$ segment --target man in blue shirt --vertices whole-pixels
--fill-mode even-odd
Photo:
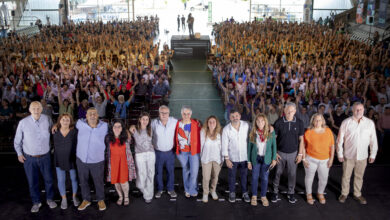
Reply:
[[[167,171],[167,183],[166,185],[168,193],[172,198],[176,198],[178,196],[174,190],[174,177],[175,155],[173,151],[175,130],[177,123],[177,119],[169,116],[170,111],[168,107],[162,104],[159,109],[159,118],[155,119],[151,122],[152,132],[153,136],[152,141],[155,148],[156,160],[156,178],[157,191],[155,197],[157,198],[161,198],[163,191],[164,186],[163,177],[163,168],[165,167]]]
[[[77,209],[81,211],[91,204],[91,199],[89,181],[89,176],[91,175],[93,180],[96,192],[96,198],[98,201],[98,206],[100,211],[106,210],[106,206],[104,200],[104,176],[105,144],[104,140],[108,130],[108,126],[107,123],[99,120],[99,116],[96,108],[88,108],[86,116],[86,120],[82,119],[78,120],[76,127],[78,130],[78,137],[76,155],[76,163],[79,176],[81,190],[82,194],[83,202]]]
[[[43,109],[40,102],[35,101],[30,104],[29,110],[31,115],[26,117],[19,122],[15,136],[14,143],[14,147],[18,157],[19,162],[23,163],[29,186],[30,194],[33,204],[30,212],[34,213],[38,212],[41,206],[39,184],[39,173],[41,173],[44,179],[47,202],[50,208],[54,208],[58,206],[53,200],[54,195],[53,184],[53,180],[51,167],[50,150],[50,128],[52,125],[52,121],[48,116],[41,114]]]
[[[155,96],[161,96],[162,98],[163,103],[166,104],[168,103],[168,96],[169,96],[171,91],[170,90],[169,86],[166,84],[164,82],[162,77],[161,76],[158,80],[158,83],[153,87],[152,91],[152,95]]]
[[[127,109],[129,108],[130,104],[131,101],[134,95],[134,92],[127,101],[124,100],[124,96],[123,95],[119,95],[118,98],[118,100],[115,100],[111,95],[110,97],[115,107],[115,118],[127,119]]]

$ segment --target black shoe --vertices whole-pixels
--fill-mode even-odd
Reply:
[[[173,190],[172,191],[168,191],[168,195],[169,194],[171,198],[176,198],[177,196],[176,192]]]
[[[297,202],[297,200],[294,195],[295,194],[288,194],[287,197],[289,202],[293,204]]]
[[[242,197],[245,202],[248,203],[251,201],[249,196],[248,193],[248,192],[244,193],[243,193]]]
[[[230,194],[229,192],[229,201],[230,203],[234,203],[236,200],[236,196],[235,192],[231,192]]]
[[[270,199],[272,203],[275,203],[280,200],[280,199],[277,193],[272,193],[271,195],[271,199]]]

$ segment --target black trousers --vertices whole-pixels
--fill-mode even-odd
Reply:
[[[96,163],[84,163],[78,158],[77,157],[76,163],[80,182],[80,186],[83,200],[87,200],[87,201],[91,202],[91,198],[89,182],[89,175],[91,174],[95,187],[96,194],[96,198],[98,201],[103,200],[104,200],[105,196],[104,189],[104,161]]]

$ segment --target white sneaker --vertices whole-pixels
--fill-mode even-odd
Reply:
[[[60,204],[61,209],[65,210],[66,209],[68,208],[67,199],[65,198],[63,198],[61,202],[61,206]]]
[[[37,203],[33,204],[33,205],[31,209],[31,213],[37,213],[39,210],[42,204],[40,203]]]
[[[53,200],[47,200],[47,204],[49,205],[50,209],[53,209],[57,207],[56,201],[55,203]]]
[[[203,201],[205,203],[209,202],[208,201],[208,194],[203,194],[202,202]]]
[[[216,192],[211,192],[211,197],[212,195],[213,200],[218,200],[218,196]]]
[[[80,202],[77,197],[73,197],[73,203],[75,207],[78,207],[80,203]]]

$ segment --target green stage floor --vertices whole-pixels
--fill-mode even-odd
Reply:
[[[174,70],[171,72],[172,78],[170,87],[172,91],[169,101],[169,106],[171,110],[171,115],[179,119],[181,118],[180,110],[183,105],[191,107],[193,111],[192,117],[200,120],[203,122],[208,116],[213,115],[217,116],[221,123],[225,124],[224,117],[224,109],[222,101],[214,82],[212,78],[212,72],[208,70],[205,60],[195,59],[180,59],[173,61]]]

